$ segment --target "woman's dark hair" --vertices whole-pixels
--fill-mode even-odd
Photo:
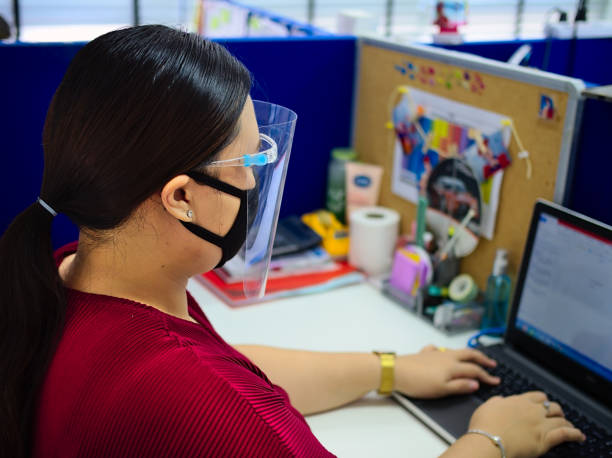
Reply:
[[[247,69],[219,45],[194,35],[157,25],[122,29],[103,35],[84,46],[74,58],[49,107],[43,134],[45,164],[40,197],[58,212],[65,214],[82,230],[92,234],[119,226],[148,198],[161,189],[172,177],[198,167],[219,153],[236,135],[240,116],[252,84]],[[0,240],[0,456],[21,457],[31,454],[39,392],[50,361],[62,332],[66,305],[64,290],[52,253],[51,234],[52,216],[40,204],[34,203],[15,218]]]

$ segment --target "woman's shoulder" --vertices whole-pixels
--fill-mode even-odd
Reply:
[[[310,431],[302,416],[291,406],[285,392],[273,384],[245,357],[213,336],[207,341],[195,331],[202,326],[193,323],[192,333],[179,334],[150,310],[136,310],[129,312],[114,312],[112,330],[108,330],[109,317],[104,314],[93,314],[89,323],[87,317],[78,317],[85,326],[69,328],[51,365],[41,396],[37,442],[41,457],[49,450],[62,450],[71,455],[64,447],[78,445],[78,453],[95,456],[194,456],[227,455],[296,456],[307,450],[326,453]]]
[[[181,373],[187,374],[191,371],[213,370],[218,365],[224,366],[225,362],[239,360],[241,355],[225,342],[214,330],[208,321],[197,323],[175,317],[150,306],[127,299],[72,290],[67,290],[68,308],[64,330],[54,358],[70,365],[76,360],[81,361],[77,368],[82,369],[84,364],[99,365],[115,368],[120,364],[134,368],[139,365],[150,366],[163,365],[167,370],[175,366],[186,365],[179,368]]]
[[[82,397],[93,396],[101,400],[107,398],[106,406],[122,392],[127,398],[121,402],[161,400],[168,396],[188,403],[211,400],[221,392],[249,393],[256,392],[281,393],[254,364],[228,344],[208,325],[180,319],[143,304],[126,299],[68,290],[68,314],[63,334],[56,349],[49,368],[44,388],[57,399],[57,393],[68,391],[72,393],[68,402],[73,402],[75,393]],[[153,408],[161,402],[147,404]]]
[[[49,367],[39,400],[38,421],[35,456],[217,456],[329,456],[311,433],[303,417],[292,407],[284,390],[270,382],[263,372],[223,340],[214,330],[193,299],[189,296],[190,313],[201,323],[195,323],[170,316],[152,307],[125,299],[67,289],[68,308],[64,331]]]

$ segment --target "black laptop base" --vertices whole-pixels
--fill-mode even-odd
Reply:
[[[524,364],[510,356],[503,345],[479,348],[498,362],[498,366],[489,372],[502,378],[503,382],[497,386],[484,385],[472,396],[455,396],[433,400],[423,400],[408,398],[400,394],[393,395],[395,399],[444,440],[450,444],[467,431],[470,418],[475,409],[489,398],[496,395],[507,396],[528,391],[545,391],[550,399],[562,405],[566,418],[583,431],[588,440],[583,444],[569,443],[563,444],[548,452],[544,457],[612,457],[612,419],[610,413],[604,411],[594,403],[580,410],[573,406],[577,404],[584,405],[584,399],[573,401],[575,394],[571,393],[571,388],[564,388],[547,378],[548,376],[536,365]]]

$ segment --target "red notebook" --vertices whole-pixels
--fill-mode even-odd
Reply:
[[[227,283],[214,271],[207,272],[197,277],[219,297],[230,306],[246,305],[276,298],[323,291],[336,287],[359,282],[366,278],[356,268],[345,262],[339,262],[339,268],[331,271],[325,271],[274,278],[269,278],[266,285],[266,291],[263,298],[254,298],[245,296],[242,282]]]

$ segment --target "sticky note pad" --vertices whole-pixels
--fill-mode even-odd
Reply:
[[[390,284],[396,288],[408,294],[413,295],[413,291],[415,291],[415,283],[420,283],[421,271],[420,265],[421,261],[418,255],[409,251],[404,249],[396,250],[390,280]]]

